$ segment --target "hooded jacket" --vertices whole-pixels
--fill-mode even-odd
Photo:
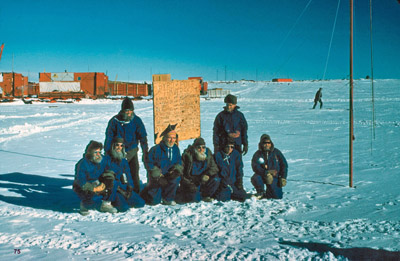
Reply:
[[[239,130],[240,136],[234,139],[236,144],[240,146],[241,145],[248,145],[248,138],[247,134],[248,126],[247,122],[242,112],[237,110],[241,107],[237,106],[231,113],[225,110],[220,112],[216,117],[214,122],[213,133],[213,142],[214,146],[222,147],[225,142],[227,138],[229,133],[234,133]]]
[[[281,151],[279,149],[275,148],[273,142],[271,141],[271,151],[263,151],[262,146],[261,140],[259,144],[259,149],[255,152],[252,158],[252,168],[255,173],[259,175],[264,175],[267,170],[277,170],[277,176],[280,177],[287,178],[288,166],[287,162]],[[268,169],[265,169],[265,163],[268,167]],[[259,163],[261,158],[263,163]]]
[[[241,155],[238,151],[234,149],[230,155],[226,155],[223,151],[218,151],[215,155],[215,159],[216,163],[220,170],[219,174],[221,179],[221,184],[226,186],[229,185],[231,186],[235,184],[237,180],[243,178],[243,164]]]
[[[164,141],[161,141],[160,143],[152,147],[149,152],[148,163],[148,169],[151,170],[156,166],[160,169],[162,174],[165,175],[172,166],[176,164],[182,165],[182,163],[180,151],[179,147],[175,144],[174,145],[171,149],[172,149],[172,161],[168,156],[168,148]]]
[[[206,158],[204,161],[200,161],[196,160],[195,152],[196,148],[192,145],[189,145],[182,155],[182,160],[184,169],[183,174],[183,181],[181,182],[194,184],[196,185],[200,185],[201,179],[203,175],[214,176],[218,174],[218,167],[215,162],[214,158],[210,149],[206,147]]]
[[[100,163],[95,163],[90,160],[85,155],[75,166],[75,172],[74,187],[77,186],[81,188],[87,183],[92,183],[98,181],[99,177],[104,173],[105,169],[105,165],[104,156],[103,159]]]
[[[134,186],[130,171],[129,163],[128,162],[125,158],[120,161],[113,159],[110,155],[106,155],[103,159],[105,163],[106,167],[105,165],[106,170],[112,170],[116,175],[115,179],[116,185],[120,186],[122,189],[126,190],[128,184],[133,188]],[[122,180],[121,182],[123,172],[124,174],[125,172],[128,183],[126,184],[122,184]]]
[[[125,149],[127,152],[138,147],[139,140],[143,152],[148,152],[147,133],[145,127],[142,121],[139,117],[134,114],[132,119],[128,122],[123,121],[120,113],[111,118],[106,129],[106,138],[105,142],[104,147],[105,152],[107,153],[111,150],[112,142],[113,138],[118,137],[123,138],[125,142]]]

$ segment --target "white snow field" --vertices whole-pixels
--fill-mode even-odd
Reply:
[[[250,182],[252,174],[250,161],[262,133],[268,133],[277,147],[283,152],[289,163],[288,181],[283,200],[258,200],[252,198],[242,203],[234,201],[228,202],[197,203],[172,206],[159,205],[130,210],[125,213],[110,214],[93,211],[85,217],[78,214],[79,200],[72,190],[75,164],[81,157],[89,140],[103,141],[108,120],[119,111],[121,101],[105,100],[83,100],[78,103],[34,103],[28,106],[21,101],[0,104],[0,257],[4,260],[228,260],[400,260],[400,80],[376,80],[374,84],[376,126],[373,130],[370,80],[355,80],[354,97],[354,188],[349,188],[349,82],[344,80],[280,83],[242,81],[235,83],[210,83],[209,88],[223,88],[238,96],[238,104],[248,121],[249,153],[244,156],[244,187],[250,194],[255,192]],[[212,131],[214,118],[224,105],[223,98],[208,100],[201,98],[201,132],[208,146],[212,148]],[[149,144],[153,146],[153,124],[152,101],[134,101],[136,114],[142,118],[148,132]],[[314,94],[322,86],[324,107],[312,110]],[[193,141],[180,141],[181,152]],[[146,174],[141,164],[140,174],[142,181],[146,183]]]

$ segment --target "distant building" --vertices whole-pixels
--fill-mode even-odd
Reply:
[[[208,84],[207,82],[204,82],[202,77],[188,77],[189,80],[199,80],[199,86],[200,94],[203,95],[207,94]]]
[[[146,83],[135,83],[125,82],[113,81],[109,81],[108,84],[108,93],[106,94],[117,96],[132,96],[134,97],[147,96],[151,95],[151,85]]]
[[[105,93],[109,92],[108,81],[108,76],[103,73],[99,72],[73,73],[69,72],[53,73],[39,73],[39,87],[41,96],[60,96],[56,93],[66,97],[71,95],[80,96],[79,93],[84,94],[84,96],[94,98],[100,97],[104,97]]]
[[[273,81],[271,82],[294,82],[292,81],[294,80],[290,79],[276,78],[271,80]]]
[[[3,96],[6,97],[22,97],[28,95],[28,77],[23,75],[19,73],[12,72],[8,72],[4,73],[0,73],[0,87],[3,91]]]

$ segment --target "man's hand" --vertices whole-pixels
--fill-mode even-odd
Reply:
[[[104,183],[100,183],[100,185],[96,187],[93,188],[93,192],[98,193],[103,192],[106,188],[105,184]]]
[[[201,184],[204,184],[208,181],[210,177],[207,175],[203,175],[202,178],[201,182],[203,183]]]
[[[241,132],[237,131],[233,133],[229,133],[228,136],[232,138],[236,138],[240,137],[240,133]]]

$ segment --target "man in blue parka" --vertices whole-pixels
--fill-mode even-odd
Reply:
[[[124,139],[124,144],[127,155],[126,156],[130,168],[130,172],[134,185],[134,191],[139,194],[140,190],[139,166],[138,155],[138,143],[140,142],[143,155],[143,162],[145,163],[147,158],[148,152],[147,132],[141,118],[134,114],[134,106],[130,98],[125,97],[121,105],[121,109],[119,113],[111,118],[106,129],[106,137],[104,147],[105,153],[109,153],[111,149],[112,140],[116,137]]]
[[[224,101],[226,104],[223,111],[218,114],[215,119],[213,129],[213,139],[214,151],[215,155],[218,151],[223,149],[224,144],[228,138],[232,138],[234,141],[235,149],[244,155],[248,152],[248,138],[247,134],[248,126],[247,122],[242,112],[238,111],[239,107],[237,104],[237,97],[233,95],[229,94],[225,97]]]
[[[283,195],[282,187],[286,186],[286,181],[288,170],[288,164],[284,156],[280,150],[274,147],[274,146],[269,135],[263,134],[260,139],[259,148],[254,154],[252,158],[252,168],[255,174],[252,176],[251,181],[257,192],[256,197],[259,198],[266,198],[281,199]],[[266,185],[267,189],[265,192],[265,186]]]
[[[73,189],[81,200],[80,207],[80,213],[83,215],[89,215],[89,209],[96,209],[101,203],[100,210],[103,212],[115,213],[118,211],[111,204],[112,199],[110,190],[103,181],[108,174],[105,169],[105,162],[101,153],[103,146],[101,143],[91,140],[87,146],[83,157],[75,166],[75,176],[73,185]]]
[[[176,143],[177,137],[177,133],[174,128],[174,126],[169,125],[166,130],[165,129],[161,135],[163,138],[161,142],[150,149],[148,159],[148,175],[147,173],[148,182],[145,188],[141,193],[142,198],[146,201],[147,204],[154,205],[161,203],[168,205],[176,205],[175,199],[176,195],[176,192],[180,182],[183,170],[180,150]]]
[[[206,147],[204,139],[200,137],[195,139],[192,145],[189,145],[182,155],[182,160],[184,169],[183,172],[183,176],[180,185],[180,193],[181,197],[184,202],[198,202],[202,200],[208,202],[212,201],[215,193],[218,188],[220,183],[220,179],[218,176],[219,169],[215,162],[214,157],[210,149]]]
[[[126,153],[124,147],[124,140],[121,138],[114,138],[113,140],[111,149],[108,153],[104,158],[106,166],[106,170],[112,171],[114,174],[114,183],[112,191],[113,205],[121,212],[125,211],[132,207],[142,207],[145,205],[145,201],[134,191],[134,185],[130,174],[130,170],[128,162],[125,157],[126,157]]]
[[[243,166],[242,157],[240,153],[235,149],[235,142],[232,138],[228,138],[225,142],[223,149],[217,152],[215,156],[216,163],[219,168],[219,176],[221,180],[219,188],[216,193],[216,199],[220,201],[227,201],[232,199],[234,200],[243,201],[247,199],[247,194],[243,187]]]

